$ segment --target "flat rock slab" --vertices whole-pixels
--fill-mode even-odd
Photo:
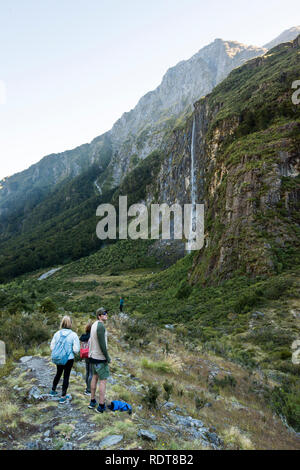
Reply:
[[[99,445],[101,449],[113,446],[117,444],[123,440],[123,435],[113,435],[105,437],[102,441],[101,441]]]
[[[24,364],[29,361],[32,360],[32,356],[25,356],[21,358],[20,357],[20,361],[23,365]]]
[[[156,441],[157,437],[155,434],[147,430],[141,429],[140,429],[138,433],[138,437],[140,437],[146,440],[152,441]]]
[[[151,428],[157,432],[161,433],[170,434],[168,430],[164,427],[159,425],[154,425],[150,426],[153,427]]]
[[[188,417],[179,415],[172,412],[171,411],[170,416],[174,419],[175,423],[187,428],[189,428],[194,427],[202,430],[205,431],[207,430],[204,425],[202,421],[195,419],[189,416]]]

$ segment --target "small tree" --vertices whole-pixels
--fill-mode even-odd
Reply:
[[[159,395],[159,390],[157,384],[149,384],[148,387],[148,389],[144,398],[145,399],[143,399],[149,408],[156,408],[157,406],[157,399]]]
[[[48,297],[47,296],[42,302],[40,306],[40,311],[43,313],[52,313],[56,311],[56,306],[52,299]]]
[[[166,401],[169,401],[171,394],[173,393],[174,385],[170,383],[166,380],[163,384],[164,392],[164,397]]]

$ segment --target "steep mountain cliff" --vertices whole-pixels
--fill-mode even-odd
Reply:
[[[111,176],[110,184],[115,186],[119,184],[122,178],[128,171],[132,162],[132,157],[144,158],[152,151],[164,145],[164,139],[166,135],[176,122],[176,118],[191,111],[193,102],[208,93],[227,76],[229,72],[251,58],[265,53],[266,49],[245,45],[232,41],[224,41],[218,38],[214,42],[202,49],[188,60],[182,61],[172,68],[168,70],[158,88],[142,97],[136,107],[128,113],[123,114],[121,118],[113,127],[111,133],[114,151],[114,156],[106,172],[101,177],[101,183],[107,186],[107,177]]]
[[[197,200],[205,204],[205,223],[206,237],[205,248],[195,256],[191,277],[193,281],[220,280],[231,276],[235,273],[254,275],[264,275],[279,272],[291,264],[299,262],[299,210],[300,192],[299,178],[300,156],[300,106],[292,103],[292,84],[299,76],[300,56],[300,35],[295,41],[278,46],[262,57],[254,59],[232,72],[212,93],[195,104],[195,111],[182,129],[175,131],[171,139],[170,149],[165,158],[161,170],[148,198],[148,202],[153,202],[159,193],[161,201],[187,203],[191,201],[191,148],[193,121],[196,129],[195,161]]]
[[[118,154],[113,149],[117,134],[125,138],[126,128],[138,133],[138,122],[142,122],[144,97],[127,118],[123,116],[111,132],[97,139],[87,147],[93,166],[83,166],[76,177],[70,176],[57,184],[41,200],[34,201],[34,191],[41,190],[41,179],[36,179],[36,185],[28,192],[26,204],[21,196],[16,210],[7,211],[1,218],[1,279],[34,269],[79,258],[99,248],[102,244],[95,236],[96,219],[95,213],[98,203],[111,201],[117,202],[117,194],[128,194],[131,203],[142,201],[190,203],[191,199],[191,146],[193,122],[195,123],[195,163],[197,200],[206,204],[206,246],[196,257],[192,280],[199,281],[227,278],[237,271],[254,275],[279,271],[296,259],[294,248],[298,233],[297,210],[299,199],[297,188],[299,168],[299,106],[293,105],[291,83],[299,78],[299,38],[293,42],[280,45],[264,56],[251,60],[235,70],[209,95],[196,103],[195,109],[166,124],[155,121],[153,125],[160,129],[163,142],[158,137],[156,151],[143,160],[142,150],[150,143],[149,138],[141,139],[141,154],[132,154],[132,141],[127,140],[128,149],[126,153],[120,142]],[[193,60],[181,63],[175,69],[168,72],[161,85],[162,89],[173,88],[169,83],[177,73],[181,87],[190,80],[195,88],[189,95],[191,100],[197,89],[188,72],[196,63],[206,61],[207,67],[214,71],[215,82],[221,78],[236,61],[243,61],[249,50],[235,43],[225,43],[217,39],[213,44],[198,53]],[[165,105],[177,110],[173,92],[164,91]],[[10,182],[17,184],[17,175],[3,184],[2,194],[7,195]],[[32,175],[20,181],[27,188],[31,188]],[[178,256],[184,255],[182,243],[174,249]],[[3,198],[3,205],[12,203],[13,199]],[[122,175],[119,188],[111,189]],[[48,182],[55,177],[55,164]],[[159,95],[159,89],[154,93],[153,102]],[[18,189],[10,197],[18,198]],[[30,171],[37,171],[42,162]],[[140,113],[140,121],[136,120],[136,113]],[[157,246],[158,253],[161,258],[161,247]],[[213,61],[211,50],[218,59]],[[250,55],[256,53],[257,49],[251,49]],[[125,127],[126,119],[133,121]]]

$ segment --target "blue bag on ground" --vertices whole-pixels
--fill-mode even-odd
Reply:
[[[72,343],[70,343],[65,339],[68,337],[71,332],[70,331],[67,335],[63,335],[61,331],[60,333],[60,337],[53,349],[51,359],[52,357],[52,362],[57,365],[65,365],[67,362],[70,355],[72,351]]]
[[[115,411],[126,411],[130,414],[132,414],[132,407],[128,403],[116,400],[115,400],[111,402],[111,403],[108,407],[110,410]]]

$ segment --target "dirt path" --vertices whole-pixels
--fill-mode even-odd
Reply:
[[[25,357],[20,364],[21,372],[26,372],[26,382],[30,380],[32,386],[27,396],[31,403],[26,404],[27,409],[37,406],[46,420],[39,425],[39,429],[38,436],[32,436],[30,440],[25,439],[21,444],[22,448],[45,449],[52,449],[57,448],[70,449],[79,449],[84,447],[88,449],[100,448],[87,437],[95,430],[96,424],[90,420],[95,414],[87,408],[89,397],[86,397],[86,411],[75,405],[73,399],[69,403],[61,404],[58,403],[59,397],[51,397],[49,394],[55,373],[55,368],[48,359],[41,357]],[[77,375],[76,378],[84,391],[84,383],[81,376],[72,371],[72,375]],[[58,387],[58,391],[60,390],[62,378]],[[72,384],[70,390],[72,397]]]

